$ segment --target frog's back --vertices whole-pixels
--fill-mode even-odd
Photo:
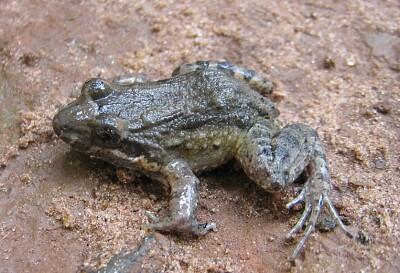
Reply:
[[[257,117],[273,118],[279,115],[278,111],[269,100],[250,88],[245,84],[218,70],[201,70],[165,80],[140,84],[130,91],[132,98],[127,100],[131,105],[123,108],[130,112],[124,115],[131,120],[132,125],[142,132],[144,128],[154,129],[167,126],[168,130],[194,129],[206,125],[231,125],[243,128],[251,127],[253,119]]]

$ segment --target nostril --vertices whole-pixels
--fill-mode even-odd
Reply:
[[[60,116],[60,112],[54,116],[52,123],[53,129],[56,135],[62,138],[69,134],[69,133],[74,131],[73,128],[73,123],[69,122],[68,121],[62,114],[62,112]]]

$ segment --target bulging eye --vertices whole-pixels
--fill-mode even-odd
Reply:
[[[85,82],[82,88],[82,94],[86,94],[92,98],[94,100],[107,97],[108,95],[112,93],[112,90],[108,84],[103,80],[98,78],[94,78],[89,80]]]
[[[108,148],[116,148],[120,146],[120,137],[116,129],[108,126],[105,126],[97,128],[96,129],[92,131],[92,137],[95,143],[96,144],[101,147]]]

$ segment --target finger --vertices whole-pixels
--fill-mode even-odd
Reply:
[[[151,221],[156,223],[159,222],[159,218],[152,213],[153,212],[147,211],[145,213],[146,215]]]
[[[192,229],[192,232],[197,235],[204,235],[209,232],[207,231],[213,230],[214,232],[218,231],[217,226],[215,223],[204,223],[206,224],[195,223]]]

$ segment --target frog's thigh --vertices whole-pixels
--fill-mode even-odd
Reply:
[[[111,83],[115,83],[115,84],[124,86],[131,85],[135,83],[143,83],[148,82],[150,81],[150,77],[148,75],[144,74],[127,74],[129,75],[116,76],[108,79]]]
[[[244,83],[248,84],[250,88],[261,93],[269,94],[273,92],[274,87],[273,83],[267,79],[250,70],[231,64],[227,62],[205,61],[199,61],[195,63],[185,63],[176,68],[173,72],[172,76],[182,75],[202,69],[209,69],[223,71],[232,77]]]
[[[216,225],[213,223],[200,224],[195,220],[196,214],[198,198],[198,189],[199,179],[194,174],[187,163],[181,160],[177,159],[168,164],[165,168],[164,173],[171,188],[170,202],[169,204],[170,214],[163,218],[159,219],[151,214],[149,216],[155,222],[148,224],[148,227],[160,230],[166,230],[170,231],[173,230],[188,231],[198,235],[206,234],[211,229],[216,230]]]
[[[184,63],[182,64],[173,70],[172,74],[173,78],[174,76],[183,75],[192,72],[197,71],[197,70],[206,68],[208,67],[203,67],[197,63],[190,63],[192,64],[186,63]]]
[[[309,164],[316,151],[315,147],[319,145],[319,141],[316,131],[306,125],[298,124],[290,125],[283,128],[280,132],[276,132],[272,123],[267,120],[262,120],[255,124],[250,130],[243,144],[238,151],[237,158],[247,175],[258,184],[265,189],[269,191],[277,191],[289,184],[293,183]]]

